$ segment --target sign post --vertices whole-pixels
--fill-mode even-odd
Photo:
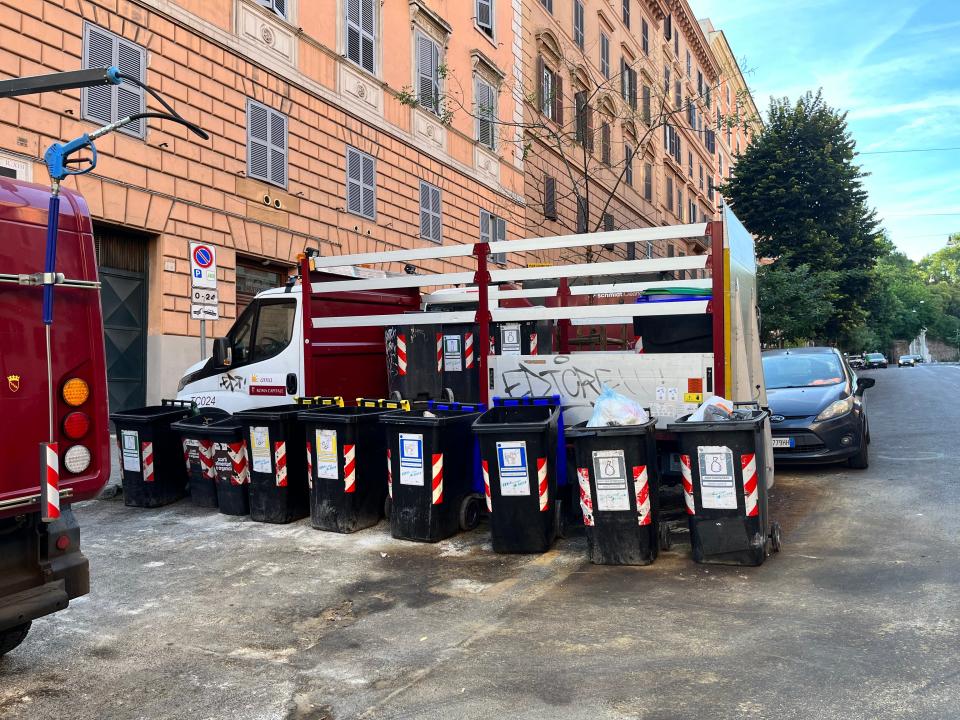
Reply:
[[[218,305],[216,251],[214,246],[204,243],[190,242],[191,290],[191,318],[200,320],[200,326],[201,360],[206,357],[206,319],[214,320],[219,318]]]

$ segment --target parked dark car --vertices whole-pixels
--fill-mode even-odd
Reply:
[[[875,385],[874,378],[858,378],[835,348],[815,347],[765,351],[762,358],[771,422],[775,461],[794,463],[847,463],[851,468],[864,469],[868,467],[869,424],[863,395],[865,390]]]
[[[917,363],[916,356],[912,355],[904,355],[899,357],[898,362],[898,367],[915,367]]]
[[[861,355],[854,355],[847,358],[849,366],[853,369],[859,369],[864,367],[864,357]]]
[[[882,353],[869,353],[864,356],[864,369],[888,368],[888,360]]]

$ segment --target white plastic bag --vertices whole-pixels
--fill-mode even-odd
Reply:
[[[643,424],[649,420],[647,412],[637,401],[618,393],[604,384],[595,404],[593,413],[586,427],[600,427]]]
[[[732,414],[734,410],[734,406],[732,402],[720,396],[712,396],[706,401],[693,413],[688,417],[687,422],[709,422],[719,420],[728,420],[732,419]]]

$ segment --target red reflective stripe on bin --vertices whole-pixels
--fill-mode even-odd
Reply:
[[[41,495],[41,518],[43,522],[51,522],[61,517],[60,503],[58,443],[42,443],[45,467]]]
[[[443,454],[433,454],[432,459],[432,505],[438,505],[443,503]]]
[[[392,501],[393,495],[393,489],[392,466],[391,449],[387,447],[386,455],[387,453],[387,473],[388,495]]]
[[[633,466],[633,473],[634,488],[639,526],[645,526],[650,525],[652,521],[650,509],[650,502],[647,466]]]
[[[537,462],[540,512],[547,512],[549,504],[548,490],[547,467],[547,462],[546,458],[538,458]]]
[[[745,506],[745,515],[751,517],[759,515],[758,498],[758,480],[755,454],[743,454],[741,456],[743,487]]]
[[[211,441],[203,440],[199,442],[199,454],[202,471],[203,476],[212,479],[215,477],[213,445]]]
[[[278,487],[287,487],[287,462],[285,441],[274,443],[275,447],[276,483]]]
[[[690,459],[690,455],[680,455],[680,460],[683,483],[684,500],[686,505],[687,512],[690,516],[695,514],[695,502],[693,492],[692,476],[691,472]]]
[[[141,442],[142,476],[144,482],[154,482],[154,469],[153,446],[153,442]]]
[[[473,333],[468,331],[465,335],[464,347],[465,367],[471,370],[474,366],[474,348]]]
[[[232,463],[231,484],[239,486],[249,482],[249,470],[247,460],[245,444],[241,442],[227,444],[228,452]]]
[[[589,478],[589,472],[587,468],[577,468],[577,472],[580,492],[580,503],[585,527],[590,527],[594,526],[592,499]]]
[[[484,483],[485,495],[486,503],[488,512],[492,512],[492,500],[491,495],[489,474],[488,461],[484,460],[482,462],[482,471]]]
[[[312,446],[311,442],[307,441],[306,446],[306,459],[307,463],[306,465],[307,471],[308,487],[312,490],[313,484],[313,474],[312,451]]]
[[[442,333],[436,333],[436,344],[437,366],[437,370],[438,372],[442,370],[443,354],[443,337]]]
[[[529,354],[534,355],[538,354],[538,336],[536,332],[532,332],[534,333],[530,333],[530,345]]]
[[[407,373],[407,354],[406,339],[404,334],[401,333],[397,335],[397,354],[399,375],[404,377]]]
[[[356,489],[355,447],[355,445],[343,444],[344,462],[344,471],[345,493],[354,493]]]

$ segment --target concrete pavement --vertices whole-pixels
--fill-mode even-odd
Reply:
[[[125,508],[119,499],[90,502],[77,510],[92,568],[92,592],[62,613],[40,620],[23,646],[0,662],[0,718],[179,718],[309,720],[356,718],[594,718],[658,720],[697,718],[913,719],[956,718],[960,710],[960,554],[960,442],[960,367],[924,366],[868,372],[879,382],[868,394],[873,443],[870,469],[778,470],[771,514],[784,526],[784,551],[760,568],[697,567],[680,545],[647,568],[602,567],[587,563],[582,535],[559,542],[553,551],[537,558],[493,555],[485,528],[430,547],[392,540],[384,524],[349,537],[313,531],[306,520],[290,526],[269,526],[195,509],[185,502],[155,511]]]

